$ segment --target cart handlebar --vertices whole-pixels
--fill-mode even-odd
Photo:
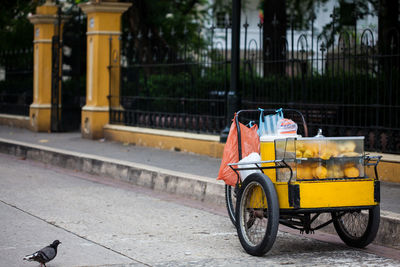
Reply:
[[[364,160],[364,165],[367,166],[372,166],[374,167],[375,177],[376,180],[379,180],[377,168],[377,166],[379,163],[382,157],[383,156],[375,156],[365,155]]]

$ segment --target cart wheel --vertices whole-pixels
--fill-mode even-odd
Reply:
[[[253,173],[246,178],[239,190],[236,207],[236,225],[239,238],[243,248],[250,254],[256,256],[261,256],[270,250],[276,239],[279,223],[279,206],[277,194],[273,184],[266,175],[259,173]]]
[[[334,226],[338,234],[342,241],[348,245],[353,247],[362,248],[366,246],[372,242],[375,238],[379,227],[380,219],[380,206],[378,205],[372,208],[368,209],[365,213],[360,210],[347,212],[332,212],[332,217]]]
[[[236,198],[235,187],[229,185],[225,185],[225,194],[226,206],[228,211],[229,217],[234,226],[236,226],[235,210],[236,204]]]

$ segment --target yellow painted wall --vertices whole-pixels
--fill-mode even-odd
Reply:
[[[82,136],[85,138],[97,139],[103,137],[103,126],[109,122],[109,114],[108,110],[110,103],[108,97],[111,91],[114,101],[112,104],[119,107],[119,79],[119,62],[121,26],[121,16],[129,7],[132,3],[108,2],[90,2],[78,4],[79,6],[87,15],[87,66],[86,89],[86,104],[82,109]],[[110,76],[109,67],[111,63],[114,66],[110,81]]]
[[[28,18],[33,25],[34,23],[34,40],[33,44],[34,50],[34,63],[33,86],[33,102],[30,108],[30,123],[32,131],[47,132],[51,130],[51,84],[52,62],[52,46],[51,42],[54,34],[54,23],[56,20],[56,15],[58,6],[47,2],[42,6],[37,7],[36,14],[28,16]]]
[[[198,140],[176,137],[158,135],[141,133],[128,132],[110,129],[104,129],[104,136],[107,140],[111,140],[143,146],[153,147],[162,149],[196,153],[197,154],[211,156],[209,157],[221,158],[223,153],[224,144],[219,143],[214,141]]]
[[[400,162],[393,162],[381,161],[378,166],[377,170],[378,170],[379,179],[382,181],[398,183],[400,183]],[[366,170],[366,175],[367,175],[374,178],[375,176],[373,167],[367,167]]]
[[[89,13],[88,16],[88,23],[93,17],[93,27],[89,27],[92,25],[88,25],[88,30],[91,31],[120,31],[120,21],[121,13],[105,12],[96,12],[94,13]]]
[[[33,103],[40,104],[51,104],[51,88],[52,60],[52,54],[51,43],[42,43],[40,44],[35,44],[34,49],[34,53],[39,53],[36,55],[34,54],[34,67],[36,64],[36,60],[38,60],[38,70],[37,68],[38,73],[36,76],[34,72],[34,96],[37,96],[33,99]],[[35,80],[38,79],[38,81]]]
[[[84,138],[93,139],[98,139],[103,138],[103,129],[104,125],[108,123],[109,119],[109,112],[107,111],[88,111],[82,110],[82,115],[81,130],[82,135]]]
[[[30,111],[30,118],[31,128],[33,131],[42,132],[50,132],[51,126],[51,109],[49,108],[33,108],[31,104]]]

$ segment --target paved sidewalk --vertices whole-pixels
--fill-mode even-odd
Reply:
[[[104,140],[92,140],[82,139],[80,133],[37,133],[22,129],[0,125],[0,152],[12,154],[19,156],[27,154],[29,158],[66,168],[70,168],[88,172],[93,174],[109,176],[141,186],[149,187],[155,190],[178,194],[198,200],[224,206],[224,196],[223,183],[215,180],[222,160],[194,154],[143,147]],[[381,182],[381,228],[386,231],[382,236],[382,241],[392,238],[391,245],[400,248],[400,184],[394,184]]]
[[[130,144],[124,144],[117,142],[102,140],[94,140],[82,139],[80,132],[62,133],[40,133],[32,132],[26,129],[16,128],[0,125],[0,138],[2,138],[34,144],[54,148],[106,157],[129,161],[137,163],[155,166],[160,168],[209,177],[216,178],[218,174],[219,167],[221,160],[205,156],[173,151],[169,151],[153,148],[137,146]]]

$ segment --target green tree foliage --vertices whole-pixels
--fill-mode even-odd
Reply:
[[[29,13],[34,13],[37,3],[36,1],[26,0],[4,0],[0,5],[0,50],[4,50],[24,48],[32,46],[33,34],[33,25],[28,21],[27,17]]]
[[[204,44],[202,38],[199,38],[199,33],[204,22],[207,18],[208,12],[207,10],[208,0],[170,0],[158,1],[132,0],[132,5],[124,15],[123,20],[123,34],[127,39],[125,43],[128,50],[133,50],[143,58],[145,56],[150,59],[155,50],[160,51],[164,50],[175,51],[176,56],[182,49],[195,49],[200,47]]]

